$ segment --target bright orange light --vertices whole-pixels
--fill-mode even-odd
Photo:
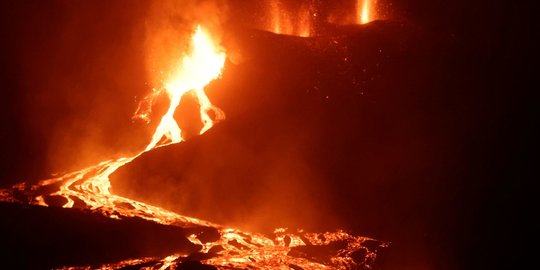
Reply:
[[[184,57],[181,62],[165,84],[165,88],[170,100],[170,105],[168,111],[163,117],[154,134],[150,143],[146,148],[147,151],[159,145],[158,144],[164,137],[171,143],[177,143],[183,141],[182,132],[178,124],[174,118],[174,113],[178,106],[183,95],[190,91],[194,91],[199,102],[201,119],[204,125],[200,133],[201,134],[205,132],[212,127],[214,122],[208,114],[211,110],[214,112],[216,120],[222,120],[225,116],[223,112],[212,104],[204,91],[204,87],[213,80],[220,76],[226,57],[224,52],[218,45],[217,47],[208,33],[198,26],[196,31],[192,38],[192,52]]]
[[[174,113],[178,106],[183,95],[190,91],[194,92],[200,104],[200,110],[201,120],[204,125],[200,132],[202,134],[213,126],[214,122],[225,118],[224,113],[212,104],[204,91],[204,87],[213,80],[219,77],[225,61],[226,55],[222,48],[215,43],[207,32],[198,26],[191,40],[191,53],[186,55],[179,64],[177,69],[173,71],[164,88],[170,100],[169,108],[161,120],[150,142],[145,149],[134,156],[105,161],[93,166],[52,179],[41,181],[37,186],[45,186],[57,183],[62,183],[58,191],[51,194],[64,197],[67,201],[62,207],[69,208],[74,206],[74,198],[80,199],[91,209],[100,209],[119,212],[126,216],[132,216],[139,212],[148,213],[155,217],[156,221],[163,223],[170,219],[172,214],[166,211],[111,194],[109,176],[122,166],[130,162],[142,154],[157,147],[173,143],[184,141],[180,127],[174,118]],[[139,106],[137,117],[148,121],[149,112],[145,110],[141,111]],[[121,202],[131,204],[135,210],[121,209],[116,205]],[[46,206],[46,202],[40,196],[35,199],[35,203]],[[155,89],[145,101],[152,100],[157,93]],[[211,111],[215,114],[214,120],[207,114]]]
[[[285,12],[278,1],[271,1],[270,4],[271,20],[271,24],[272,32],[279,34],[289,34],[293,33],[293,28],[291,20],[287,12]]]
[[[302,5],[299,9],[294,12],[283,7],[280,1],[274,1],[270,0],[269,4],[270,16],[269,25],[265,29],[277,34],[300,36],[303,37],[308,37],[312,35],[313,16],[312,15],[312,7],[308,5]]]
[[[298,17],[298,28],[296,32],[296,34],[302,37],[307,37],[311,36],[313,18],[311,10],[309,6],[302,6],[300,13]]]
[[[371,5],[370,1],[374,1],[372,0],[358,0],[357,3],[357,23],[361,24],[365,24],[371,21],[373,19],[371,18],[370,17]]]

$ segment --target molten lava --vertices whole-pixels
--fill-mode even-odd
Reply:
[[[199,25],[192,39],[192,45],[193,47],[191,55],[185,56],[166,84],[165,89],[170,101],[170,105],[168,111],[162,118],[152,138],[152,140],[145,150],[148,151],[158,146],[160,141],[165,137],[170,143],[178,143],[184,140],[181,129],[174,118],[174,113],[178,106],[183,95],[190,91],[194,91],[199,102],[200,106],[200,115],[204,126],[200,132],[202,134],[212,127],[214,123],[208,113],[211,111],[216,115],[215,120],[222,120],[226,117],[223,112],[212,104],[204,92],[204,87],[219,76],[224,65],[226,57],[225,53],[214,44],[209,34],[202,30]]]
[[[181,128],[174,118],[174,113],[179,105],[182,97],[187,93],[193,93],[200,105],[200,116],[203,126],[199,133],[203,134],[217,122],[225,118],[225,114],[211,103],[204,90],[205,86],[219,77],[224,66],[226,55],[224,51],[202,27],[198,26],[191,40],[191,52],[180,60],[176,69],[172,71],[162,90],[156,90],[144,100],[149,101],[163,90],[168,96],[170,103],[168,109],[161,119],[148,145],[141,151],[133,156],[104,161],[96,165],[55,178],[41,181],[37,185],[17,184],[10,189],[0,190],[0,201],[26,203],[49,206],[49,198],[64,198],[63,208],[75,207],[89,209],[111,218],[120,219],[124,217],[137,217],[163,224],[177,226],[212,226],[220,232],[220,239],[213,242],[202,242],[195,234],[187,238],[193,243],[201,246],[201,252],[208,252],[214,247],[222,249],[217,255],[201,261],[208,264],[230,268],[288,269],[292,264],[304,269],[350,269],[360,265],[370,267],[376,255],[375,251],[362,247],[362,243],[372,239],[353,236],[341,231],[333,233],[316,234],[303,232],[289,233],[284,229],[275,230],[275,240],[259,234],[244,232],[197,219],[187,217],[150,205],[112,194],[109,176],[120,167],[130,162],[144,153],[159,147],[184,141]],[[170,266],[174,268],[185,254],[174,254],[161,259],[151,258],[140,258],[102,266],[103,269],[117,269],[125,266],[154,261],[157,268],[164,269]],[[337,240],[344,246],[332,257],[319,261],[312,260],[304,251],[295,253],[294,248],[301,247],[328,246]],[[151,106],[140,106],[135,117],[149,121],[148,117]],[[354,253],[361,249],[366,253],[362,260],[352,259]]]
[[[142,154],[155,148],[172,143],[178,143],[184,140],[181,129],[174,118],[174,113],[178,106],[183,95],[190,91],[194,91],[200,104],[200,115],[204,126],[200,133],[200,135],[213,126],[214,122],[208,114],[212,110],[216,116],[215,120],[224,119],[224,113],[210,102],[204,91],[204,87],[219,76],[224,65],[226,55],[213,41],[207,32],[198,26],[192,38],[192,53],[184,57],[166,84],[165,89],[170,101],[169,108],[161,120],[150,142],[145,149],[134,156],[105,161],[85,169],[67,174],[61,177],[42,181],[37,186],[45,186],[58,183],[62,183],[59,191],[50,194],[60,196],[67,200],[63,207],[70,208],[74,206],[74,198],[80,199],[92,209],[106,208],[112,211],[116,209],[115,205],[119,202],[132,202],[128,199],[122,198],[111,194],[109,176],[120,167],[130,162]],[[47,206],[43,197],[38,196],[35,201],[42,205]],[[149,112],[145,111],[140,113],[145,117]]]

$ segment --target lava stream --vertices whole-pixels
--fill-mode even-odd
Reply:
[[[67,200],[62,206],[66,208],[78,207],[91,209],[112,218],[137,217],[166,225],[187,226],[209,226],[217,229],[221,235],[218,241],[202,243],[195,234],[188,237],[190,241],[201,246],[201,251],[208,252],[214,247],[222,248],[218,255],[202,262],[229,269],[233,268],[270,269],[288,269],[293,265],[303,269],[352,269],[360,265],[369,269],[376,255],[376,251],[365,248],[362,244],[370,238],[353,236],[341,231],[332,233],[312,234],[303,232],[287,233],[285,229],[275,230],[275,240],[256,233],[244,232],[197,219],[183,216],[166,210],[112,194],[110,188],[109,176],[119,168],[135,159],[142,154],[158,147],[184,141],[181,129],[173,116],[184,94],[193,91],[200,105],[200,115],[203,126],[199,133],[202,134],[212,127],[215,122],[225,118],[225,114],[211,103],[204,91],[205,86],[220,76],[226,57],[225,52],[214,42],[209,34],[199,26],[191,39],[192,52],[185,56],[165,85],[164,89],[170,99],[170,106],[161,119],[148,145],[136,155],[102,162],[96,165],[52,179],[44,180],[33,186],[28,186],[24,183],[16,185],[11,189],[0,190],[0,201],[21,202],[20,198],[26,196],[28,203],[49,206],[45,197],[58,196]],[[154,269],[174,268],[181,263],[182,254],[173,254],[164,258],[140,258],[101,266],[101,269],[117,269],[142,263],[155,263]],[[344,243],[344,247],[336,255],[321,261],[316,261],[299,253],[295,256],[290,254],[293,248],[303,246],[327,246],[336,241]],[[360,249],[366,250],[362,262],[352,258],[353,253]],[[138,117],[148,119],[148,111],[138,112]],[[51,193],[48,188],[57,186],[58,190]]]

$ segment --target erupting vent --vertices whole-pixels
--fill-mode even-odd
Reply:
[[[278,34],[289,35],[303,37],[309,37],[318,35],[321,29],[318,29],[320,25],[328,23],[339,24],[367,24],[375,19],[376,4],[376,0],[355,0],[353,8],[345,12],[341,11],[334,15],[330,10],[330,15],[322,13],[317,1],[305,1],[301,5],[293,6],[288,6],[280,0],[267,0],[268,19],[266,21],[263,29]]]
[[[360,24],[364,24],[367,23],[371,21],[370,12],[371,7],[370,2],[372,0],[358,0],[357,5],[357,16],[358,20],[356,21]]]

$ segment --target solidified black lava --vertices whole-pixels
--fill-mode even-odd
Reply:
[[[12,266],[16,269],[49,269],[57,267],[74,266],[101,265],[107,263],[113,263],[129,259],[145,257],[164,257],[174,253],[190,254],[199,250],[200,246],[193,244],[186,239],[187,231],[179,227],[167,226],[135,218],[128,218],[121,220],[111,219],[97,213],[75,209],[70,209],[24,205],[8,203],[0,203],[0,215],[2,219],[0,225],[1,239],[4,246],[2,258],[2,267]],[[200,230],[207,230],[201,226]]]

